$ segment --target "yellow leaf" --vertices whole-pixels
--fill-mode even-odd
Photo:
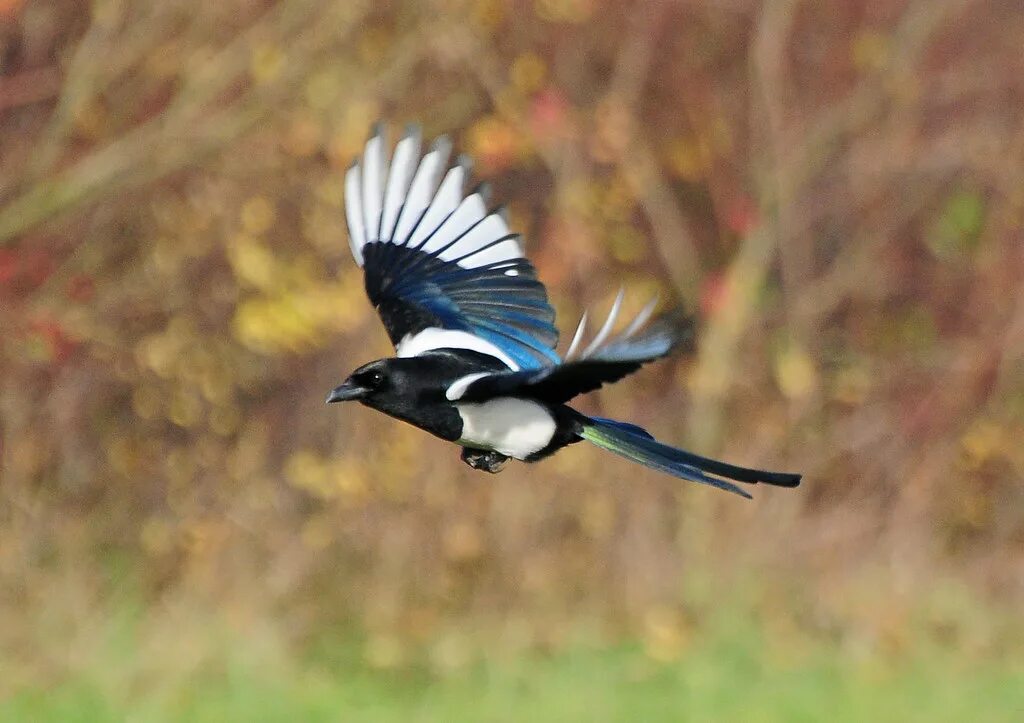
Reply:
[[[227,248],[228,260],[240,281],[251,286],[266,290],[270,289],[274,284],[278,271],[276,259],[266,246],[250,236],[239,234]]]
[[[853,40],[851,51],[854,64],[861,69],[880,69],[884,67],[889,59],[890,49],[888,38],[880,33],[867,31],[859,33]]]
[[[305,490],[322,498],[327,499],[336,496],[337,489],[332,483],[327,465],[324,460],[311,450],[303,449],[291,454],[285,465],[284,473],[289,484]]]
[[[521,93],[526,94],[533,92],[543,84],[547,73],[547,67],[542,59],[533,52],[527,52],[518,56],[513,63],[510,74],[512,82]]]
[[[171,400],[168,412],[168,419],[177,426],[186,428],[194,426],[199,420],[202,410],[202,404],[198,396],[188,390],[177,390]]]
[[[331,520],[324,515],[320,515],[309,520],[303,525],[301,532],[301,538],[303,543],[308,549],[319,550],[326,548],[333,540],[334,527]]]
[[[644,617],[644,645],[645,653],[652,659],[663,663],[671,662],[678,659],[685,649],[688,639],[687,632],[684,622],[676,612],[664,606],[657,606],[648,610]]]
[[[975,469],[979,467],[987,461],[1000,453],[1004,445],[1004,434],[1001,427],[989,420],[979,420],[972,425],[962,438],[961,443],[965,455],[968,468]]]
[[[794,344],[785,345],[777,354],[775,361],[775,376],[780,389],[789,399],[800,399],[805,398],[811,394],[818,385],[818,372],[814,361],[802,346]]]
[[[160,414],[162,405],[160,395],[158,390],[155,386],[148,384],[144,384],[133,389],[132,403],[134,412],[142,419],[154,419]]]
[[[174,528],[165,520],[158,518],[151,518],[145,522],[140,533],[140,541],[143,548],[147,553],[154,555],[163,554],[172,550],[174,545]]]
[[[474,18],[479,25],[485,29],[493,29],[505,18],[505,8],[501,0],[477,0],[472,12]]]
[[[319,123],[311,117],[305,116],[299,116],[292,121],[285,134],[283,144],[286,150],[292,155],[298,157],[308,157],[317,151],[322,141],[322,129]]]
[[[535,0],[537,13],[542,19],[553,22],[582,23],[589,19],[594,9],[593,0]]]
[[[286,59],[284,52],[278,46],[264,45],[254,49],[250,62],[250,73],[253,79],[259,83],[265,83],[275,80],[280,74],[284,67]]]
[[[390,635],[375,635],[368,640],[364,653],[365,660],[371,667],[379,669],[392,669],[400,666],[405,661],[406,655],[405,647],[397,637]]]
[[[837,371],[834,381],[832,395],[835,400],[848,405],[857,405],[863,403],[872,386],[872,377],[868,368],[864,366],[850,366]]]
[[[240,217],[243,227],[249,234],[260,235],[269,229],[274,222],[276,215],[276,210],[273,202],[264,196],[255,196],[248,199],[241,208]]]
[[[209,427],[216,434],[223,436],[227,436],[233,434],[238,428],[241,421],[241,416],[238,410],[232,406],[218,406],[211,410],[208,420]]]

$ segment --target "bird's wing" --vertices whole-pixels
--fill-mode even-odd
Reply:
[[[511,233],[500,210],[488,209],[485,187],[465,194],[470,164],[464,157],[448,168],[451,143],[442,136],[422,156],[420,131],[410,127],[390,158],[382,130],[378,127],[367,143],[362,158],[352,165],[345,177],[346,213],[353,257],[364,270],[366,292],[379,313],[399,357],[415,356],[434,349],[459,347],[494,356],[512,370],[540,369],[560,362],[554,350],[558,336],[552,307],[531,263],[524,257],[519,235]]]
[[[653,308],[651,303],[625,331],[605,343],[612,325],[606,322],[593,342],[577,356],[567,355],[566,361],[554,366],[531,370],[473,374],[456,381],[446,392],[449,399],[470,402],[479,402],[502,396],[524,397],[555,404],[565,403],[577,395],[592,391],[607,383],[614,382],[639,369],[642,364],[663,357],[692,340],[692,324],[689,319],[673,314],[667,314],[644,326]],[[621,293],[610,316],[612,323],[621,301]],[[577,346],[585,322],[584,318],[575,340]]]

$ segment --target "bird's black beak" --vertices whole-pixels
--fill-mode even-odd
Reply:
[[[370,390],[355,383],[350,380],[331,391],[326,400],[327,403],[332,403],[346,401],[362,399]]]

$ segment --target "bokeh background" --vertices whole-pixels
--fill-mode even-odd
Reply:
[[[1024,67],[1024,7],[999,0],[440,0],[378,3],[359,0],[0,0],[0,718],[14,720],[798,720],[1020,720],[1024,712]],[[347,250],[341,178],[376,119],[451,135],[522,231],[565,328],[587,307],[600,314],[623,283],[636,309],[654,292],[701,314],[698,350],[594,395],[581,408],[638,422],[666,440],[738,463],[804,472],[799,490],[756,489],[753,502],[653,474],[580,444],[539,466],[514,464],[493,478],[463,467],[454,448],[360,407],[325,407],[323,396],[358,364],[391,353]]]

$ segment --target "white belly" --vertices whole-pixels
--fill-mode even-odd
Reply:
[[[545,447],[552,440],[556,427],[555,420],[544,406],[532,401],[503,397],[480,403],[460,403],[455,405],[463,421],[463,431],[459,443],[465,446],[497,451],[502,454],[519,459],[523,459]]]

